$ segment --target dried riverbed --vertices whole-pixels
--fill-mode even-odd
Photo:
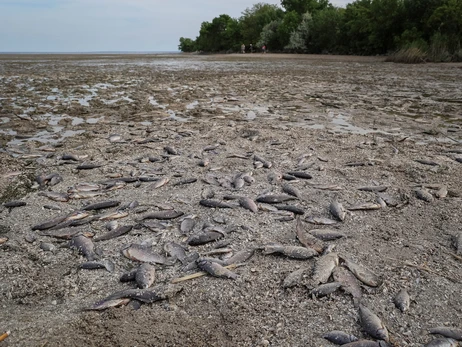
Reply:
[[[135,307],[131,304],[98,312],[84,310],[114,292],[135,287],[134,283],[120,283],[119,276],[138,265],[120,252],[132,243],[150,245],[155,252],[165,255],[164,246],[170,242],[186,245],[189,235],[198,232],[206,222],[220,228],[222,240],[229,241],[227,255],[273,243],[298,247],[295,216],[288,211],[268,212],[263,204],[256,214],[239,206],[236,200],[227,201],[235,208],[207,208],[199,203],[208,188],[218,201],[229,195],[257,198],[262,193],[281,194],[285,183],[299,190],[302,198],[284,203],[301,209],[304,231],[330,228],[348,236],[324,243],[340,255],[363,265],[381,278],[380,287],[362,286],[362,300],[387,326],[393,346],[421,346],[434,338],[427,330],[438,325],[462,328],[462,262],[453,241],[462,231],[462,64],[401,65],[383,62],[381,58],[254,54],[215,56],[178,55],[172,56],[95,56],[0,55],[0,203],[21,199],[27,206],[0,209],[0,334],[9,329],[12,335],[0,344],[14,346],[147,346],[170,345],[199,346],[334,346],[321,337],[330,330],[342,330],[362,338],[371,338],[361,327],[357,310],[350,295],[342,289],[320,299],[310,296],[312,268],[318,259],[298,260],[256,249],[253,256],[233,271],[239,276],[234,280],[206,276],[170,285],[171,280],[199,271],[186,271],[178,261],[173,265],[156,265],[155,288],[183,289],[167,300]],[[82,209],[86,204],[110,200],[140,203],[117,223],[136,226],[121,237],[95,242],[100,258],[114,262],[115,271],[78,269],[85,257],[66,247],[68,242],[31,229],[36,224]],[[347,208],[362,203],[377,204],[377,193],[357,188],[384,186],[391,202],[377,210],[348,212],[344,221],[329,225],[312,224],[318,218],[334,219],[328,207],[335,199]],[[79,200],[75,194],[68,202],[51,201],[43,192],[66,193],[83,182],[100,184],[96,197]],[[172,208],[185,214],[150,228],[137,226],[143,214]],[[98,218],[78,228],[88,236],[104,234],[106,222]],[[393,305],[393,298],[403,287],[411,296],[410,308],[403,313]],[[295,287],[283,288],[286,275],[304,268],[308,269]],[[183,216],[195,215],[196,229],[185,235],[178,229]],[[187,247],[189,254],[211,252],[217,242]],[[295,171],[309,173],[313,179],[284,180],[280,175]],[[63,178],[39,186],[35,177],[55,173]],[[418,198],[414,190],[422,187],[432,194],[430,203]],[[243,186],[234,181],[244,173],[248,174]],[[85,163],[99,166],[89,170],[76,169]],[[154,183],[166,178],[170,180],[156,189]],[[67,153],[79,161],[61,159]],[[117,183],[119,178],[134,178],[129,182]],[[99,218],[114,207],[96,214]],[[192,183],[175,184],[190,178]]]

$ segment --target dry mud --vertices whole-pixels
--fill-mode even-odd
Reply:
[[[302,155],[312,178],[288,182],[302,192],[302,199],[288,202],[304,210],[303,220],[310,217],[330,218],[329,205],[335,198],[346,207],[362,202],[375,202],[375,193],[357,190],[363,186],[387,185],[387,193],[399,203],[396,207],[389,206],[373,211],[350,211],[344,221],[331,226],[303,223],[306,230],[330,227],[343,232],[349,237],[327,242],[335,251],[369,268],[384,281],[378,288],[362,285],[363,301],[387,326],[394,346],[421,346],[434,338],[427,329],[441,325],[462,328],[462,264],[452,238],[462,231],[461,197],[462,155],[448,151],[462,150],[462,64],[403,65],[387,63],[378,58],[268,55],[222,56],[24,56],[4,55],[0,57],[0,203],[20,199],[28,205],[11,209],[0,208],[0,237],[9,239],[0,246],[0,334],[9,329],[12,333],[0,346],[333,346],[321,336],[331,330],[342,330],[367,339],[351,296],[341,290],[321,299],[309,296],[310,271],[317,259],[299,260],[255,251],[254,256],[235,270],[239,279],[233,280],[207,276],[175,284],[183,290],[169,300],[143,305],[136,311],[131,304],[99,312],[83,310],[106,296],[136,285],[118,282],[121,274],[137,265],[120,253],[125,245],[144,242],[160,254],[168,240],[184,244],[189,235],[182,235],[178,228],[181,218],[165,222],[165,228],[153,231],[138,227],[121,237],[95,243],[102,253],[101,258],[114,261],[115,271],[78,269],[85,259],[60,241],[31,230],[33,225],[82,208],[85,204],[107,200],[136,201],[149,211],[171,207],[197,218],[196,233],[205,222],[238,226],[224,237],[235,252],[273,242],[301,246],[295,235],[295,219],[264,211],[253,213],[243,208],[213,209],[198,205],[204,188],[212,188],[217,200],[231,194],[255,198],[263,192],[282,193],[278,174],[296,170]],[[55,202],[37,193],[44,189],[63,193],[80,182],[104,182],[119,173],[124,177],[157,176],[171,179],[166,185],[152,190],[151,182],[129,183],[119,189],[103,190],[101,197]],[[178,262],[172,266],[157,265],[156,286],[167,286],[171,280],[188,274]],[[428,202],[418,199],[413,188],[423,185],[444,185],[450,190],[448,196]],[[402,314],[393,304],[393,296],[404,287],[411,296],[410,309]],[[303,267],[309,270],[298,286],[284,289],[282,283],[288,274]],[[60,173],[63,181],[41,189],[34,181],[37,174]],[[248,171],[256,181],[237,190],[229,186],[229,179]],[[96,220],[81,228],[98,236],[105,232],[104,222]],[[272,163],[272,168],[255,168],[253,158],[256,153]],[[135,208],[118,224],[135,225],[140,215]],[[64,152],[86,157],[78,163],[59,160]],[[214,248],[213,243],[200,246],[188,246],[189,252],[204,253]],[[210,186],[202,180],[210,174],[219,177],[222,186]],[[101,164],[98,169],[77,171],[76,166],[83,163]],[[41,241],[57,247],[51,253],[40,249]],[[166,156],[165,145],[178,149],[178,155]],[[173,185],[184,178],[197,178],[196,183]],[[121,142],[110,142],[109,135],[120,134]],[[211,162],[204,168],[197,163],[206,156]],[[60,206],[60,211],[43,208],[50,204]],[[416,161],[424,159],[437,165],[426,165]],[[24,238],[36,235],[32,244]],[[364,163],[364,166],[347,166],[351,163]],[[149,156],[162,160],[150,163]],[[249,158],[232,158],[233,153]]]

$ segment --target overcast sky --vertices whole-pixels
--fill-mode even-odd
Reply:
[[[210,21],[221,14],[227,14],[237,19],[245,9],[260,1],[256,0],[0,0],[0,52],[79,52],[102,51],[176,51],[180,37],[189,37],[194,39],[198,34],[202,21]],[[346,0],[330,0],[335,6],[343,6],[352,1]],[[263,2],[273,4],[280,4],[280,0],[268,0]]]

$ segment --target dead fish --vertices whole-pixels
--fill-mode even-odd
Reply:
[[[156,189],[161,187],[165,185],[169,182],[169,178],[168,177],[164,177],[153,183],[147,187],[147,190]]]
[[[113,307],[118,307],[127,305],[127,304],[132,300],[128,298],[119,298],[121,299],[117,299],[102,301],[95,304],[91,307],[86,310],[92,310],[99,311],[107,309]]]
[[[100,184],[94,183],[82,182],[84,183],[79,183],[74,186],[74,187],[69,189],[68,191],[69,193],[74,192],[79,192],[98,191],[102,189],[102,187]]]
[[[152,265],[148,263],[142,263],[138,268],[136,272],[135,279],[137,286],[142,289],[146,289],[148,288],[154,283],[155,279],[155,267]]]
[[[296,226],[296,236],[300,243],[305,246],[305,247],[314,249],[317,253],[322,253],[325,247],[325,245],[320,241],[314,237],[309,234],[305,232],[302,221],[299,217],[297,217]]]
[[[104,202],[100,202],[96,203],[87,205],[82,208],[82,210],[88,211],[93,210],[97,210],[115,207],[119,205],[120,205],[120,201],[102,201]]]
[[[438,166],[439,164],[433,161],[424,159],[416,159],[415,161],[421,164],[425,165],[434,166]]]
[[[145,247],[137,244],[133,244],[128,247],[122,250],[122,254],[126,257],[130,259],[142,262],[151,263],[155,263],[162,264],[171,265],[167,259],[159,254],[154,252],[147,247]]]
[[[358,280],[349,270],[342,266],[337,266],[332,272],[333,277],[334,281],[342,283],[341,289],[353,297],[353,301],[355,306],[359,305],[359,303],[362,297],[362,290]]]
[[[61,210],[63,209],[59,206],[55,205],[44,205],[43,207],[44,209],[55,210]]]
[[[247,172],[249,173],[245,173],[241,175],[241,177],[245,182],[246,183],[250,185],[251,184],[255,182],[255,180],[252,176],[252,172]]]
[[[329,282],[331,283],[326,283],[318,286],[310,291],[310,295],[313,296],[318,297],[322,297],[327,296],[335,292],[340,288],[342,284],[339,282]]]
[[[224,233],[216,231],[206,231],[208,230],[195,234],[191,235],[186,242],[187,242],[188,245],[195,246],[204,244],[220,239],[224,237]]]
[[[326,241],[330,241],[345,237],[347,237],[347,235],[337,230],[333,229],[311,229],[313,230],[309,230],[309,233],[315,237],[321,240]]]
[[[177,218],[183,215],[184,213],[180,211],[172,210],[163,210],[161,211],[157,211],[151,212],[142,216],[139,220],[151,219],[168,220]]]
[[[165,146],[164,149],[167,154],[174,155],[179,155],[179,154],[178,150],[171,146]]]
[[[393,301],[396,307],[402,312],[404,312],[408,310],[410,306],[410,297],[408,293],[405,289],[401,289],[394,298]]]
[[[201,192],[201,197],[204,199],[212,199],[215,195],[214,191],[211,188],[207,187]]]
[[[161,300],[165,300],[171,298],[176,295],[182,291],[182,287],[167,287],[165,288],[141,289],[128,289],[121,291],[115,293],[111,295],[91,306],[88,310],[100,310],[105,309],[109,307],[114,307],[112,303],[118,303],[120,306],[120,300],[128,300],[132,299],[140,302],[147,303],[153,303]],[[107,304],[111,302],[111,305]]]
[[[204,167],[208,166],[210,163],[210,162],[209,158],[204,158],[200,160],[198,164],[199,166]]]
[[[388,342],[389,341],[389,337],[387,329],[382,322],[378,316],[374,314],[371,310],[360,303],[359,310],[360,321],[363,328],[371,337]]]
[[[275,253],[279,253],[284,255],[290,258],[297,259],[309,259],[318,255],[318,252],[311,248],[302,247],[294,246],[285,246],[278,244],[268,244],[263,247],[263,254],[266,255]]]
[[[358,341],[358,338],[353,335],[349,334],[346,333],[342,331],[338,331],[334,330],[323,335],[323,338],[326,339],[332,343],[339,345],[344,345],[353,342]]]
[[[43,250],[47,252],[54,252],[56,250],[56,246],[50,243],[40,242],[40,248]]]
[[[197,182],[197,178],[186,178],[184,179],[183,179],[179,181],[174,183],[173,186],[177,186],[189,184]]]
[[[348,207],[347,209],[351,211],[362,210],[377,210],[381,208],[382,207],[379,203],[375,203],[367,202],[365,203],[361,203]]]
[[[64,221],[68,216],[68,214],[64,215],[62,215],[57,217],[53,219],[34,226],[32,226],[32,230],[44,230],[49,229]]]
[[[277,195],[267,194],[268,195],[264,195],[257,197],[256,201],[258,202],[272,204],[280,203],[291,200],[294,200],[296,197],[290,195],[282,194]]]
[[[78,192],[70,194],[69,197],[71,199],[88,199],[100,196],[104,193],[100,192],[90,191],[88,192]]]
[[[200,201],[200,205],[211,208],[233,208],[236,207],[232,205],[222,201],[209,199],[203,199],[201,200]]]
[[[325,190],[336,191],[343,190],[344,188],[338,185],[330,184],[317,184],[311,186],[316,189]]]
[[[427,191],[422,189],[418,189],[414,190],[415,194],[416,194],[417,198],[427,202],[432,202],[434,199],[432,195]]]
[[[361,191],[374,192],[383,192],[388,189],[388,186],[364,186],[357,189]]]
[[[270,168],[272,167],[272,163],[266,160],[262,157],[256,154],[254,154],[254,162],[260,162],[264,168]]]
[[[103,215],[99,216],[99,220],[102,221],[106,221],[111,220],[124,218],[128,216],[129,214],[128,212],[124,211],[116,211],[114,212],[110,212]]]
[[[49,199],[54,201],[65,202],[69,201],[70,198],[68,194],[64,193],[55,192],[51,191],[43,191],[38,193],[39,196],[43,196]]]
[[[322,284],[327,282],[331,275],[334,269],[339,263],[339,258],[337,253],[333,252],[322,256],[316,261],[314,268],[312,279],[314,285]]]
[[[156,220],[152,220],[148,219],[140,222],[140,225],[147,228],[148,229],[153,232],[160,232],[165,230],[171,227],[171,224],[170,224],[166,222],[161,222]]]
[[[283,288],[290,288],[296,286],[301,285],[304,277],[311,271],[307,268],[303,268],[292,272],[288,275],[287,275],[282,284]]]
[[[103,165],[97,164],[81,164],[83,165],[79,165],[75,168],[78,170],[89,170],[101,167]]]
[[[196,223],[195,219],[190,217],[186,217],[188,218],[184,218],[180,225],[180,230],[183,234],[187,234],[191,232],[194,228],[196,224]]]
[[[329,207],[329,210],[332,215],[336,218],[341,221],[344,221],[346,216],[346,211],[342,205],[338,201],[334,200],[335,201],[332,201]]]
[[[201,259],[197,261],[197,266],[202,270],[215,277],[233,279],[237,279],[238,275],[235,273],[227,269],[221,265],[215,262],[214,262]]]
[[[245,182],[241,175],[237,175],[239,176],[235,177],[232,183],[233,187],[238,190],[239,189],[240,189],[245,186]]]
[[[182,246],[174,242],[168,242],[164,244],[163,248],[166,253],[171,257],[176,259],[179,260],[184,266],[187,257],[185,248]]]
[[[424,346],[425,347],[456,347],[459,345],[457,341],[453,339],[447,338],[439,338],[434,340],[433,340]]]
[[[100,261],[88,261],[81,264],[78,266],[82,269],[105,269],[109,272],[113,272],[115,268],[115,267],[114,263],[109,260],[104,260]]]
[[[243,207],[249,210],[254,213],[257,213],[258,211],[258,207],[254,200],[251,199],[247,197],[241,197],[239,200],[239,204]]]
[[[437,328],[432,328],[429,330],[430,334],[438,334],[443,336],[449,338],[460,341],[462,341],[462,329],[457,328],[443,327],[435,327]]]
[[[297,177],[291,175],[286,173],[283,173],[282,175],[282,179],[289,181],[296,181],[297,179]]]
[[[6,237],[0,237],[0,245],[1,245],[7,242],[8,240],[8,238]]]
[[[68,246],[72,249],[77,249],[79,253],[83,254],[89,261],[93,261],[97,256],[95,252],[95,248],[93,243],[92,240],[82,235],[77,235],[72,238]]]
[[[296,206],[290,205],[276,205],[275,207],[279,210],[288,211],[293,213],[297,215],[302,215],[306,212],[304,210]]]
[[[282,188],[283,192],[298,198],[301,199],[301,194],[299,190],[292,186],[287,183],[283,183],[285,184],[282,184]]]
[[[68,229],[51,230],[40,232],[39,235],[52,237],[60,239],[70,239],[74,236],[82,232],[82,230],[78,228],[66,228]]]
[[[245,250],[242,250],[236,253],[232,256],[226,259],[225,261],[225,265],[238,264],[246,262],[248,260],[253,256],[255,249],[249,249]]]
[[[125,226],[121,226],[114,229],[102,235],[94,237],[93,239],[95,242],[99,241],[103,241],[112,239],[123,235],[126,234],[132,230],[133,226],[131,225],[127,225]]]
[[[360,281],[369,286],[373,287],[377,287],[381,285],[382,281],[379,276],[375,275],[374,273],[363,266],[345,258],[344,256],[339,257],[343,260],[344,264]]]
[[[302,171],[291,171],[287,173],[298,178],[307,179],[312,179],[313,177],[309,173]]]
[[[435,192],[435,196],[440,199],[443,198],[445,198],[448,194],[448,190],[446,186],[442,186],[440,189]]]
[[[305,220],[306,222],[317,225],[330,225],[337,224],[337,221],[328,218],[320,217],[309,216],[305,218]]]
[[[453,236],[453,242],[454,246],[456,249],[456,254],[458,255],[462,255],[462,232],[460,232]]]
[[[12,209],[13,208],[25,206],[27,205],[25,201],[11,200],[13,201],[9,201],[3,204],[4,206],[4,207]]]

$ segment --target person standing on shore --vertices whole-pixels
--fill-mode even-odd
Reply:
[[[242,44],[241,47],[241,53],[245,53],[245,44]]]
[[[253,45],[252,44],[248,45],[250,46],[250,53],[253,53]]]
[[[266,53],[266,45],[263,45],[262,50],[263,53]]]

